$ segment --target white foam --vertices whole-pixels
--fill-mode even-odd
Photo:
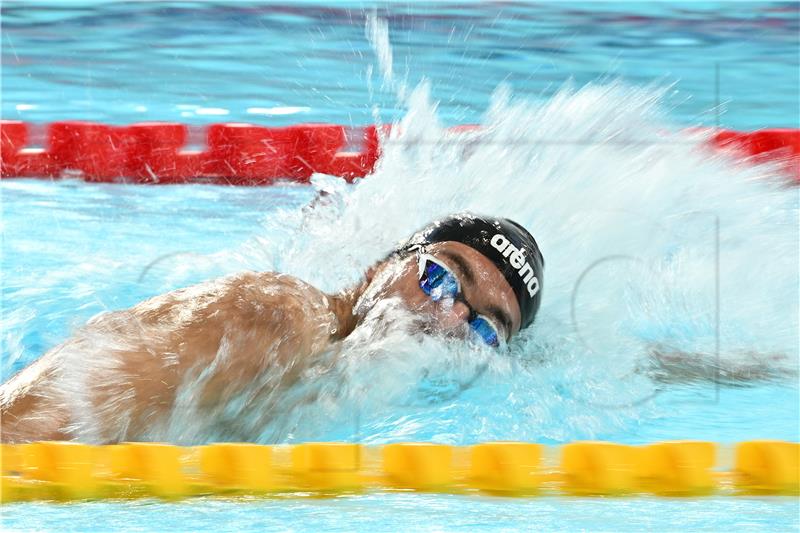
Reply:
[[[286,211],[267,222],[260,253],[252,249],[245,254],[260,261],[280,255],[280,268],[331,291],[353,281],[400,240],[438,216],[464,210],[513,218],[531,230],[541,245],[546,262],[542,306],[537,323],[511,346],[515,370],[491,366],[474,391],[453,402],[420,410],[398,405],[387,411],[364,399],[337,405],[342,412],[391,412],[361,421],[360,435],[373,443],[421,433],[456,442],[484,438],[590,438],[648,416],[661,385],[641,370],[656,366],[664,379],[700,380],[709,391],[715,379],[793,378],[798,362],[797,194],[774,167],[743,165],[705,148],[705,136],[672,125],[660,109],[661,90],[629,87],[619,82],[576,89],[566,87],[546,103],[514,100],[506,89],[498,89],[479,132],[452,134],[441,125],[425,84],[410,95],[408,112],[384,145],[384,154],[373,175],[312,210]],[[372,342],[383,342],[384,350],[427,370],[458,357],[463,349],[449,347],[410,354],[403,340],[390,349],[376,331]],[[375,366],[365,370],[372,388],[392,390],[398,383],[397,373]],[[307,414],[316,423],[298,424],[312,433],[327,435],[323,418]],[[317,177],[320,187],[331,183]]]
[[[657,357],[682,357],[687,379],[712,378],[744,368],[779,378],[796,370],[798,355],[798,195],[772,167],[736,165],[733,159],[707,151],[704,136],[672,125],[661,109],[662,89],[611,83],[564,88],[548,101],[519,101],[502,85],[495,93],[478,132],[451,133],[442,125],[426,82],[402,98],[408,110],[383,143],[383,155],[373,174],[352,187],[331,177],[313,176],[313,185],[329,194],[309,208],[281,210],[265,221],[262,236],[228,256],[213,258],[224,270],[273,269],[292,274],[332,292],[358,280],[365,269],[417,229],[437,217],[464,210],[512,218],[527,227],[539,241],[545,260],[542,306],[535,324],[511,345],[508,353],[411,336],[407,331],[410,318],[392,302],[382,302],[359,329],[301,381],[301,386],[258,397],[252,393],[281,378],[281,370],[255,377],[251,388],[209,413],[198,409],[195,383],[184,384],[171,419],[153,425],[149,438],[189,443],[228,438],[266,442],[354,437],[369,442],[422,438],[451,442],[503,439],[588,439],[654,415],[650,399],[661,387],[645,371]],[[387,26],[374,17],[368,28],[386,83],[394,84]],[[85,381],[66,380],[69,389],[79,390]],[[219,360],[229,355],[222,345]]]

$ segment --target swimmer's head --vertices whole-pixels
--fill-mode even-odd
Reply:
[[[515,222],[507,219],[463,214],[457,214],[435,221],[423,228],[392,252],[388,258],[371,269],[367,293],[373,300],[377,297],[397,297],[411,310],[431,316],[440,331],[472,336],[494,345],[504,342],[533,322],[540,305],[543,279],[543,258],[536,242],[529,232]]]

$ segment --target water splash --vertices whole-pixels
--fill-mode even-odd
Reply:
[[[393,56],[389,38],[389,29],[387,21],[377,16],[376,11],[372,11],[366,18],[365,35],[376,54],[380,71],[381,71],[384,83],[388,87],[392,87],[394,82],[393,77]]]
[[[710,388],[715,380],[739,383],[754,379],[785,379],[796,374],[798,356],[797,317],[797,195],[771,167],[743,167],[702,147],[706,136],[672,126],[659,106],[662,91],[613,83],[565,89],[547,103],[515,100],[506,88],[498,88],[479,130],[455,133],[442,126],[425,83],[411,93],[407,115],[393,129],[375,173],[352,188],[336,187],[324,203],[311,210],[288,212],[268,220],[260,258],[281,255],[280,268],[331,291],[355,281],[367,267],[410,233],[437,217],[464,210],[513,218],[531,230],[539,242],[546,260],[543,304],[537,322],[511,347],[510,360],[498,359],[472,389],[451,403],[412,410],[397,407],[392,413],[362,420],[361,435],[371,441],[414,436],[456,441],[492,438],[562,439],[597,436],[647,417],[651,398],[669,381],[700,381]],[[425,369],[459,357],[459,349],[410,353],[400,338],[390,352]],[[372,387],[394,387],[397,374],[379,365],[361,370]],[[348,404],[344,411],[371,411],[371,405],[363,398]],[[317,175],[314,184],[331,192],[332,182]],[[320,431],[324,425],[306,424]]]
[[[664,91],[654,87],[633,88],[619,82],[564,88],[548,101],[519,100],[505,86],[497,88],[478,130],[455,132],[443,126],[426,82],[404,96],[407,111],[383,143],[383,154],[373,174],[353,187],[331,177],[314,176],[314,187],[327,193],[302,209],[284,209],[269,215],[261,236],[236,251],[215,254],[199,267],[228,273],[247,268],[287,272],[331,292],[355,282],[367,268],[400,241],[436,217],[464,210],[512,218],[529,228],[541,246],[546,262],[542,305],[536,322],[504,354],[409,336],[402,325],[410,318],[389,302],[374,311],[393,318],[396,326],[387,330],[385,321],[370,319],[301,380],[301,386],[250,403],[244,396],[231,397],[212,417],[197,411],[191,382],[184,385],[170,421],[153,426],[149,438],[175,441],[355,439],[373,443],[401,439],[424,439],[458,443],[497,439],[562,440],[601,437],[661,414],[651,398],[671,380],[696,381],[699,389],[709,389],[719,377],[740,384],[751,378],[783,379],[795,375],[798,359],[797,190],[785,188],[777,170],[767,166],[741,167],[723,155],[705,151],[703,133],[689,133],[671,124],[661,106]],[[387,27],[377,19],[371,23],[385,84],[394,85]],[[253,386],[268,386],[269,376]],[[82,382],[71,382],[77,394]]]
[[[673,126],[661,106],[666,91],[655,87],[634,88],[614,81],[577,88],[566,86],[548,102],[516,100],[506,86],[497,88],[479,129],[455,132],[443,126],[425,81],[408,94],[397,92],[408,110],[383,143],[383,154],[373,174],[352,188],[331,177],[315,176],[312,183],[326,195],[303,210],[285,210],[266,221],[263,235],[232,258],[237,266],[268,266],[295,275],[331,292],[350,284],[397,243],[436,217],[463,210],[512,218],[531,230],[542,248],[546,262],[543,304],[536,323],[500,357],[477,356],[469,347],[410,342],[406,334],[375,330],[375,323],[366,322],[343,347],[329,373],[311,379],[294,394],[313,396],[316,402],[285,412],[261,434],[262,439],[353,438],[371,442],[413,438],[457,442],[491,439],[562,440],[599,437],[657,414],[652,399],[670,381],[690,381],[709,389],[719,382],[739,383],[796,376],[798,360],[797,193],[785,187],[777,171],[769,166],[743,167],[704,148],[707,135]],[[376,51],[385,86],[394,87],[388,26],[374,15],[368,19],[367,34]]]

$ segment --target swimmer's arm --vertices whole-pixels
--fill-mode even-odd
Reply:
[[[249,272],[226,278],[188,299],[179,291],[158,306],[146,302],[132,309],[133,323],[143,324],[144,331],[167,329],[158,334],[166,342],[155,349],[159,357],[143,371],[142,364],[152,360],[153,345],[145,345],[135,353],[125,354],[125,372],[135,383],[137,410],[143,412],[157,400],[161,401],[164,409],[170,409],[178,388],[190,389],[195,406],[213,408],[247,389],[250,394],[263,376],[274,378],[262,382],[283,387],[292,385],[316,355],[326,349],[330,340],[333,316],[328,310],[326,296],[314,288],[290,276],[268,273]],[[172,363],[167,368],[161,363],[166,360]]]
[[[6,443],[23,442],[34,440],[65,440],[69,438],[64,429],[69,422],[67,410],[48,394],[53,377],[52,352],[43,356],[0,386],[0,442]]]
[[[326,296],[316,289],[292,277],[267,273],[247,273],[239,276],[218,303],[185,326],[179,334],[184,343],[199,345],[199,349],[180,349],[186,361],[186,369],[216,367],[215,375],[208,380],[204,402],[216,402],[220,397],[233,393],[266,372],[280,373],[283,385],[290,385],[311,362],[314,356],[325,350],[330,344],[335,318],[328,309]]]
[[[155,297],[127,310],[103,314],[94,318],[73,337],[12,378],[0,388],[3,442],[61,438],[69,438],[65,428],[82,425],[69,410],[80,404],[87,405],[101,430],[99,440],[105,442],[134,438],[146,432],[149,425],[169,415],[181,387],[197,381],[196,398],[199,407],[216,405],[230,395],[237,394],[263,374],[274,370],[280,373],[282,384],[296,380],[311,357],[325,348],[329,339],[330,314],[326,312],[324,294],[293,278],[269,273],[245,273]],[[72,382],[71,374],[80,375],[85,387],[65,393],[62,384]],[[119,434],[117,427],[121,415],[126,421],[125,434]]]
[[[646,366],[642,371],[661,382],[682,383],[704,381],[709,381],[732,385],[787,379],[792,373],[787,357],[773,353],[744,352],[735,356],[728,354],[723,358],[711,353],[688,352],[663,346],[651,348]]]

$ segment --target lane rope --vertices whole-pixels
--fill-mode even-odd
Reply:
[[[228,443],[186,447],[157,443],[127,443],[97,446],[68,442],[40,442],[0,446],[0,465],[2,469],[1,502],[155,497],[170,500],[196,496],[336,495],[369,491],[413,491],[463,494],[476,493],[509,496],[577,495],[581,496],[653,494],[667,496],[743,495],[800,495],[800,443],[764,440],[742,442],[730,447],[702,441],[661,442],[637,446],[595,441],[576,442],[557,447],[525,442],[492,442],[463,447],[429,443],[399,443],[373,447],[350,443],[307,443],[295,445],[262,445],[242,443]]]
[[[206,127],[192,127],[177,123],[147,122],[121,126],[79,121],[61,121],[45,125],[43,130],[25,122],[4,120],[0,124],[0,176],[4,178],[19,177],[51,178],[75,177],[94,182],[128,182],[146,184],[162,184],[208,182],[236,185],[267,185],[280,178],[306,183],[314,172],[343,177],[349,181],[371,174],[380,155],[380,138],[390,131],[388,125],[380,130],[374,125],[355,128],[332,124],[300,124],[284,127],[270,127],[240,123],[213,124]],[[781,163],[792,180],[800,185],[800,129],[765,129],[751,132],[708,130],[707,148],[723,151],[752,162],[775,161]],[[471,124],[450,128],[453,135],[476,135],[480,128]],[[31,146],[38,132],[42,146]],[[475,142],[475,138],[467,138],[464,142]],[[193,147],[191,140],[200,140]]]

